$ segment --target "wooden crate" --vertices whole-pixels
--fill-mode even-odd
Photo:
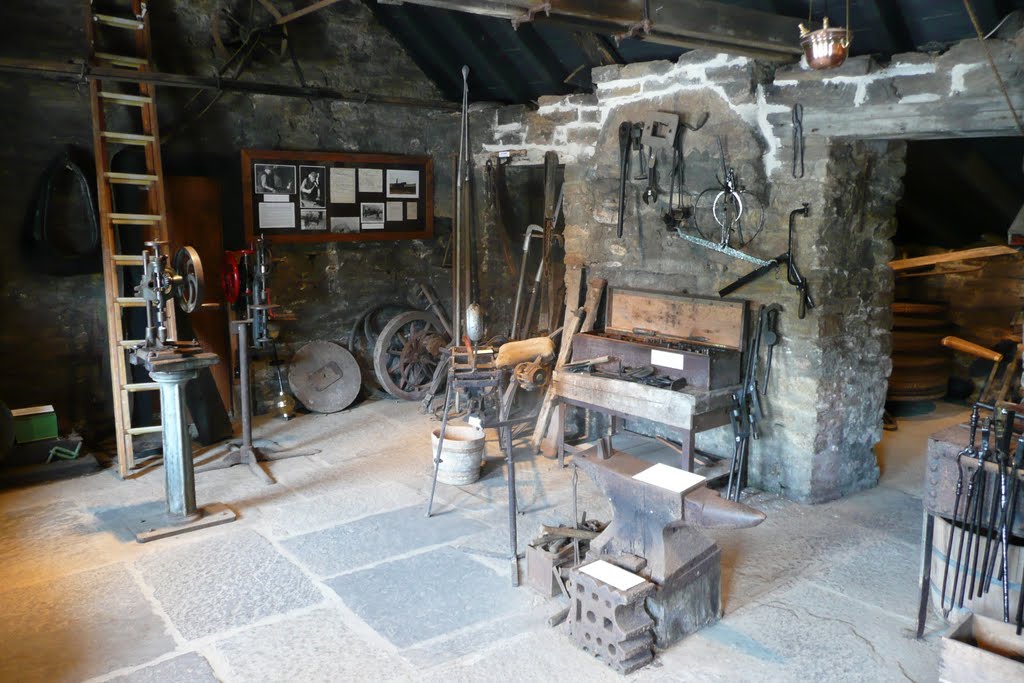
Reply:
[[[1024,637],[1017,637],[1014,625],[971,614],[955,625],[941,638],[939,680],[945,683],[1008,683],[1012,681],[1024,681]]]

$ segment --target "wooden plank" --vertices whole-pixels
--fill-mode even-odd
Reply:
[[[646,41],[776,60],[789,60],[801,53],[798,41],[794,36],[799,19],[707,0],[675,0],[652,8],[652,25],[650,34],[641,33]],[[534,15],[534,21],[550,21],[578,29],[613,35],[627,31],[643,20],[643,0],[561,0],[550,7],[550,15],[543,12]],[[533,0],[404,0],[405,4],[415,4],[520,21],[537,3]]]
[[[605,331],[627,334],[647,333],[677,340],[718,346],[741,351],[743,344],[743,324],[746,312],[746,302],[687,296],[648,291],[608,288]]]
[[[586,333],[593,331],[596,321],[597,313],[601,299],[607,284],[607,280],[600,278],[591,278],[588,282],[586,297],[586,301],[584,307],[584,319],[579,332]]]
[[[986,258],[1020,253],[1017,249],[1007,246],[998,245],[993,246],[954,251],[941,254],[895,260],[888,263],[895,272],[945,263],[955,262],[973,259]]]
[[[602,377],[595,377],[585,374],[556,371],[552,383],[553,392],[561,399],[580,406],[596,408],[602,412],[621,417],[631,417],[652,420],[674,428],[688,430],[692,428],[695,403],[695,395],[691,393],[671,391],[634,382]]]
[[[1015,635],[1015,626],[970,613],[964,620],[952,627],[940,640],[940,681],[970,681],[974,683],[999,683],[1024,679],[1024,640]]]

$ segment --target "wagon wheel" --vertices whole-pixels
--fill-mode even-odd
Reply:
[[[394,317],[383,329],[377,339],[374,354],[374,366],[375,374],[382,387],[394,397],[411,401],[421,400],[430,385],[436,366],[440,362],[442,350],[448,345],[448,339],[440,323],[433,314],[423,311],[410,311]]]

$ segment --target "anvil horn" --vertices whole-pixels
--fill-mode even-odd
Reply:
[[[706,488],[701,488],[687,494],[684,500],[685,510],[685,522],[691,525],[711,529],[734,529],[754,527],[766,519],[766,514],[744,504],[723,499],[717,492]]]

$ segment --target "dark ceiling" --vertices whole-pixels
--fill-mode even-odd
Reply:
[[[412,4],[393,5],[364,0],[381,23],[388,28],[448,99],[461,101],[461,67],[465,64],[471,68],[471,100],[511,103],[527,103],[543,96],[590,90],[589,69],[604,62],[628,63],[658,59],[674,59],[686,49],[626,38],[618,46],[610,37],[579,32],[544,20],[543,16],[514,30],[509,20]],[[852,53],[889,55],[921,49],[936,50],[975,34],[962,0],[850,0],[850,23],[853,33]],[[808,18],[809,0],[719,0],[721,4],[734,5],[793,17],[794,44],[797,40],[797,23]],[[971,0],[983,30],[988,33],[1011,11],[1024,8],[1024,0]],[[842,0],[818,1],[812,3],[815,22],[827,14],[835,25],[845,25],[845,4]]]

